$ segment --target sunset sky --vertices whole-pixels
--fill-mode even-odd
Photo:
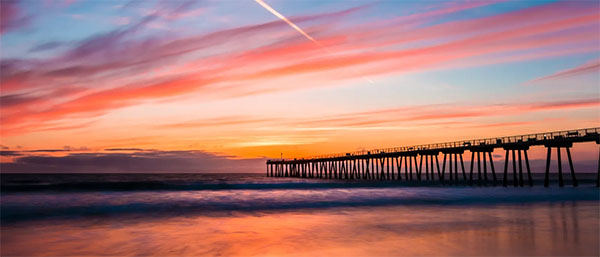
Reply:
[[[250,0],[228,1],[96,1],[68,0],[11,1],[1,0],[0,123],[3,172],[64,171],[94,172],[155,171],[190,172],[264,171],[264,158],[291,158],[319,154],[600,126],[600,1],[588,1],[296,1],[266,0],[264,5]],[[590,144],[578,148],[577,160],[598,159],[598,145]],[[279,18],[267,6],[280,13]]]

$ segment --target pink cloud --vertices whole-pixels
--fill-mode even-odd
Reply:
[[[0,74],[2,97],[25,96],[33,92],[44,96],[45,108],[31,108],[39,103],[22,99],[15,112],[2,113],[3,133],[17,133],[18,129],[29,124],[39,125],[69,117],[88,117],[104,113],[114,109],[191,93],[224,91],[221,96],[240,96],[313,86],[300,84],[274,89],[267,89],[247,86],[247,81],[259,81],[282,77],[314,74],[316,80],[347,79],[368,75],[390,74],[411,71],[420,71],[442,67],[460,67],[465,60],[473,61],[473,65],[492,62],[475,58],[488,55],[511,56],[493,60],[503,62],[514,61],[523,58],[541,58],[552,54],[555,47],[567,47],[583,43],[598,43],[598,39],[588,32],[598,27],[599,12],[587,2],[560,2],[542,5],[490,17],[451,22],[421,28],[407,27],[391,22],[338,30],[330,27],[341,17],[363,10],[363,7],[316,15],[291,18],[295,23],[312,23],[305,28],[324,46],[320,47],[290,31],[286,24],[278,21],[217,31],[207,34],[174,39],[156,38],[139,41],[129,38],[156,18],[151,16],[125,27],[81,41],[63,56],[47,60],[3,60]],[[53,98],[42,93],[50,87],[73,85],[86,84],[85,88],[74,95]],[[454,6],[427,14],[410,16],[411,20],[425,21],[433,17],[483,5],[478,3]],[[445,117],[465,117],[481,115],[479,111],[458,111],[444,114],[434,113],[418,115],[412,119],[437,119]],[[201,50],[209,50],[217,45],[228,49],[227,53],[189,58]],[[414,46],[410,48],[389,48],[389,46],[433,40],[437,43]],[[172,72],[149,74],[143,73],[158,67],[169,67]],[[249,45],[235,43],[240,39],[263,44]],[[184,65],[176,65],[177,61],[187,58]],[[359,66],[361,72],[347,72]],[[575,32],[563,32],[572,29],[583,29]],[[274,34],[276,39],[265,39]]]
[[[595,98],[591,99],[581,99],[565,101],[535,102],[530,103],[508,104],[499,104],[472,106],[466,105],[430,105],[378,110],[338,115],[335,118],[311,120],[301,123],[307,126],[357,126],[389,124],[407,124],[407,122],[415,122],[431,120],[450,120],[470,118],[477,118],[497,116],[513,116],[536,112],[586,108],[591,108],[600,106],[600,99]]]

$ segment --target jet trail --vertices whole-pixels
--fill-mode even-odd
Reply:
[[[331,51],[323,47],[323,45],[321,44],[307,33],[284,16],[280,13],[271,7],[262,0],[255,0],[255,1],[267,10],[277,17],[285,22],[289,25],[314,43],[320,47],[324,48],[328,53],[331,53]],[[368,83],[373,84],[374,82],[369,78],[363,75],[362,78],[365,79]],[[360,74],[360,72],[357,73]]]
[[[284,21],[307,38],[308,39],[317,44],[320,45],[314,38],[309,35],[296,25],[284,16],[277,11],[261,0],[255,0],[255,1],[267,10],[277,17]]]

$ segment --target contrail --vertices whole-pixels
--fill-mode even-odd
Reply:
[[[259,0],[255,0],[255,1],[267,10],[277,17],[284,21],[307,38],[308,39],[317,44],[320,45],[320,43],[292,22],[284,16],[264,2],[265,1]]]
[[[255,1],[267,10],[277,17],[285,22],[289,25],[314,43],[320,47],[324,48],[328,53],[332,53],[331,52],[321,44],[307,33],[284,16],[280,13],[271,7],[262,0],[255,0]],[[366,80],[369,83],[373,84],[373,81],[369,78],[365,76],[361,77]]]

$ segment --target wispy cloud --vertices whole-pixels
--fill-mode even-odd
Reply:
[[[158,125],[157,128],[165,129],[184,128],[195,128],[215,126],[239,125],[246,124],[258,123],[269,122],[275,122],[281,119],[267,118],[255,118],[239,116],[235,116],[233,117],[221,117],[208,119],[204,119],[196,121],[177,123]]]
[[[41,57],[17,59],[3,58],[0,62],[0,95],[2,135],[17,136],[33,132],[75,129],[95,125],[91,120],[121,109],[155,103],[172,103],[180,97],[193,95],[198,102],[204,102],[270,94],[277,92],[325,87],[363,76],[386,76],[411,72],[422,72],[437,69],[450,69],[538,59],[577,53],[597,53],[600,43],[596,32],[600,29],[598,3],[591,1],[537,3],[533,6],[490,15],[449,19],[460,12],[475,10],[497,3],[493,1],[435,3],[434,8],[400,17],[379,17],[352,22],[344,22],[352,17],[367,15],[370,9],[362,6],[304,16],[291,16],[255,24],[213,29],[208,32],[166,33],[162,34],[148,33],[148,26],[153,22],[192,16],[187,2],[167,2],[163,12],[159,6],[144,11],[141,17],[128,17],[129,24],[78,40],[41,42],[28,49]],[[563,99],[518,103],[506,103],[483,105],[427,103],[423,105],[348,113],[330,117],[313,112],[294,121],[275,115],[259,115],[250,117],[230,115],[226,117],[151,125],[151,129],[180,131],[197,128],[234,126],[255,128],[257,124],[269,124],[269,128],[283,127],[306,131],[320,129],[366,129],[398,128],[400,124],[452,123],[464,126],[516,126],[520,121],[488,122],[466,120],[549,111],[574,110],[598,106],[598,98],[580,99],[565,95]],[[597,72],[597,61],[547,76],[536,81],[554,79],[590,72]],[[294,140],[254,140],[254,144],[288,142]],[[199,13],[206,11],[200,3],[194,10]],[[292,23],[304,33],[290,29]],[[306,39],[318,39],[319,46]]]
[[[600,60],[595,59],[576,67],[564,70],[559,71],[557,72],[543,77],[537,78],[531,81],[532,83],[566,78],[579,75],[590,74],[600,74]]]
[[[273,129],[308,131],[325,130],[377,130],[400,129],[404,126],[410,126],[455,125],[461,127],[496,127],[532,124],[533,122],[514,121],[506,122],[488,122],[480,119],[501,116],[513,118],[528,114],[549,111],[572,110],[590,108],[596,108],[600,106],[600,98],[583,98],[568,100],[509,103],[500,103],[484,105],[454,104],[444,104],[422,105],[344,113],[339,113],[331,116],[293,117],[295,118],[273,117],[268,119],[249,116],[222,117],[161,125],[156,127],[160,129],[185,128],[220,127],[230,126],[235,127],[247,125],[257,127],[261,124]]]
[[[482,105],[430,105],[406,107],[387,109],[381,109],[364,112],[341,114],[331,118],[322,118],[300,122],[300,125],[310,127],[314,126],[321,127],[325,126],[346,127],[353,127],[391,125],[397,124],[408,125],[412,122],[431,121],[459,120],[463,119],[484,118],[499,116],[514,116],[537,112],[576,109],[583,108],[597,108],[600,104],[600,98],[589,98],[564,101],[500,104]],[[481,126],[487,123],[478,123],[470,122],[467,126]]]

